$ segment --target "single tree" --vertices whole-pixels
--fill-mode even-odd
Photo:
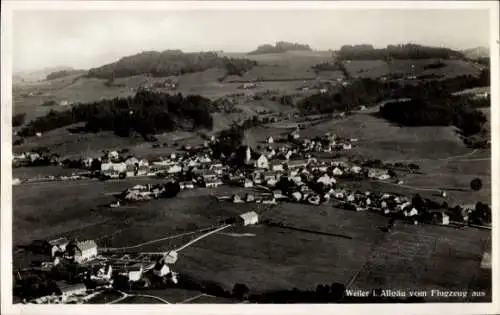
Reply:
[[[249,293],[249,289],[245,284],[237,283],[233,286],[232,295],[236,298],[241,299],[245,299],[247,298]]]
[[[470,186],[472,190],[477,191],[481,189],[482,187],[482,183],[481,179],[477,178],[473,179],[470,183]]]

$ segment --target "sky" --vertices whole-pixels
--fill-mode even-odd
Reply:
[[[424,10],[355,10],[351,9],[295,10],[252,10],[128,11],[16,11],[13,15],[13,71],[31,71],[49,67],[66,66],[81,69],[87,69],[115,61],[124,56],[150,50],[180,49],[186,52],[216,50],[231,52],[247,52],[266,42],[272,44],[280,40],[308,44],[315,50],[337,49],[346,44],[372,44],[377,47],[408,42],[426,45],[449,47],[455,49],[463,49],[489,45],[489,13],[486,9]]]

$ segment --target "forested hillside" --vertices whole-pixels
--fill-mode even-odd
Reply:
[[[198,72],[213,68],[221,68],[226,69],[228,75],[240,75],[257,65],[257,62],[248,59],[221,57],[216,52],[185,53],[179,50],[167,50],[162,52],[152,51],[144,52],[134,55],[122,58],[116,62],[99,67],[90,69],[87,76],[108,79],[146,74],[156,77],[161,77],[189,73]]]

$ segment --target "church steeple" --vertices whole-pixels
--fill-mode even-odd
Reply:
[[[245,154],[245,163],[246,163],[250,162],[251,158],[251,151],[249,146],[247,144]]]

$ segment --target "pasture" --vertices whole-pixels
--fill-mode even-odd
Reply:
[[[445,227],[429,226],[413,226],[400,223],[392,234],[387,234],[378,229],[386,224],[386,219],[377,214],[352,212],[325,206],[319,207],[285,204],[262,213],[262,217],[284,222],[289,225],[350,236],[351,239],[287,230],[275,227],[259,226],[231,228],[230,233],[249,233],[256,236],[234,237],[220,233],[205,239],[184,250],[175,267],[180,271],[189,272],[198,278],[216,281],[229,289],[236,283],[244,283],[250,288],[251,293],[296,288],[303,290],[314,290],[317,284],[340,282],[352,287],[371,289],[379,287],[396,288],[396,283],[413,288],[447,288],[447,281],[451,281],[449,286],[465,288],[473,281],[480,262],[484,244],[490,236],[488,232],[479,230],[457,230]],[[419,277],[408,276],[408,260],[418,261]],[[386,265],[385,272],[377,272]],[[440,268],[444,268],[445,272],[439,275]],[[272,270],[273,276],[269,277],[268,270]],[[394,280],[406,278],[406,282]],[[425,269],[419,264],[425,264]]]
[[[350,75],[356,77],[373,78],[373,79],[392,74],[396,74],[413,75],[417,76],[422,75],[430,75],[432,74],[440,76],[443,78],[450,78],[463,75],[477,75],[480,73],[480,69],[472,63],[460,60],[443,60],[444,67],[431,69],[426,69],[426,66],[437,62],[439,60],[427,60],[393,60],[389,63],[382,60],[359,60],[345,61],[343,62]]]
[[[96,233],[103,233],[110,232],[102,229],[103,225],[111,222],[117,225],[124,224],[121,220],[124,216],[120,217],[115,213],[98,211],[97,206],[105,205],[115,200],[112,194],[122,191],[137,184],[153,183],[158,181],[154,179],[142,178],[125,179],[105,182],[90,180],[31,183],[24,184],[13,187],[12,205],[13,215],[13,240],[14,246],[37,239],[49,238],[67,234],[89,239],[96,237]]]

